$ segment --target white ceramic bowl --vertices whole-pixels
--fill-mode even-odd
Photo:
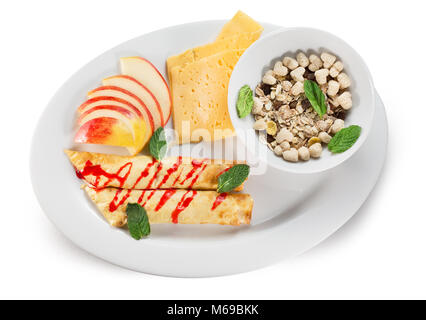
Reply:
[[[255,157],[282,171],[298,173],[314,173],[328,170],[342,163],[353,155],[362,145],[369,134],[375,110],[375,91],[370,73],[366,65],[356,51],[341,39],[327,32],[309,28],[292,28],[279,30],[257,40],[242,56],[235,67],[229,83],[228,102],[230,116],[239,139]],[[242,119],[237,116],[236,105],[239,89],[244,85],[248,85],[254,90],[265,72],[273,67],[276,61],[282,60],[285,55],[295,56],[299,50],[310,53],[314,52],[321,53],[325,51],[336,55],[344,64],[344,71],[348,74],[352,81],[351,91],[353,100],[353,106],[345,120],[345,127],[354,124],[361,126],[362,130],[361,135],[355,144],[348,150],[340,154],[332,154],[324,147],[321,158],[304,162],[290,163],[277,156],[263,144],[259,140],[258,133],[252,127],[254,120],[252,114]]]

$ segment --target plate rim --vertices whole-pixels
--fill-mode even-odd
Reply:
[[[193,273],[182,271],[173,271],[169,272],[150,270],[146,268],[129,264],[127,265],[112,258],[106,253],[95,252],[73,237],[59,226],[48,211],[48,206],[42,198],[40,190],[38,190],[38,177],[36,177],[36,164],[34,159],[36,151],[36,140],[38,131],[40,130],[41,124],[49,107],[56,96],[65,85],[67,83],[72,80],[79,71],[83,69],[93,61],[97,59],[97,57],[86,64],[69,78],[65,82],[57,91],[43,111],[37,123],[35,131],[31,142],[30,159],[30,168],[31,182],[33,189],[41,208],[47,217],[64,236],[81,248],[87,252],[113,264],[136,271],[158,275],[180,277],[205,277],[239,273],[261,268],[286,258],[277,253],[273,255],[276,256],[264,263],[258,263],[250,267],[243,266],[243,267],[234,266],[232,270],[228,269],[224,269],[211,272],[198,271]],[[386,157],[384,156],[379,171],[370,189],[355,211],[351,214],[338,226],[332,231],[311,245],[307,249],[294,254],[300,254],[312,248],[329,236],[346,223],[359,209],[373,189],[382,171]],[[169,27],[148,33],[124,42],[114,47],[98,56],[99,57],[108,52],[126,43],[156,32],[164,32],[174,28],[181,28],[203,24],[215,24],[223,23],[224,20],[211,20],[207,21],[188,23]],[[386,115],[383,108],[386,143],[384,147],[385,152],[387,149],[388,133]],[[265,24],[276,28],[282,27]],[[378,99],[380,100],[379,96],[376,94]]]

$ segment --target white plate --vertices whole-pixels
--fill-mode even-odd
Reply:
[[[167,57],[191,47],[212,41],[225,21],[208,21],[178,26],[154,32],[129,41],[103,54],[81,69],[62,86],[50,102],[40,119],[33,139],[30,164],[33,186],[39,202],[49,218],[63,234],[83,249],[105,260],[127,268],[152,274],[187,277],[216,276],[253,270],[301,253],[315,246],[343,225],[360,207],[374,186],[383,165],[387,142],[387,124],[383,105],[377,96],[377,111],[369,137],[357,154],[340,166],[326,173],[306,175],[283,173],[270,167],[264,175],[250,177],[246,185],[246,190],[254,199],[252,226],[241,227],[182,225],[153,225],[151,237],[142,241],[134,241],[125,230],[110,227],[79,187],[81,183],[76,177],[73,169],[62,150],[71,146],[75,109],[83,100],[88,89],[98,86],[101,78],[118,72],[118,58],[127,55],[142,55],[152,61],[165,75],[165,62]],[[266,34],[279,27],[264,24]]]

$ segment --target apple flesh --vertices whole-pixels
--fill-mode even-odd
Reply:
[[[149,119],[143,109],[138,108],[133,104],[127,100],[123,99],[119,97],[108,96],[104,96],[100,96],[92,97],[85,102],[79,106],[78,111],[79,113],[83,113],[95,107],[102,105],[112,105],[121,107],[127,109],[147,124],[151,135],[154,131],[154,127],[153,122],[149,122]]]
[[[85,122],[82,126],[79,127],[73,141],[77,143],[94,144],[103,144],[112,146],[116,146],[128,148],[132,148],[134,144],[133,133],[126,125],[116,118],[106,117],[102,117],[98,118],[95,118]]]
[[[162,110],[160,105],[158,101],[151,91],[147,89],[147,87],[132,77],[124,75],[115,75],[117,76],[108,77],[102,81],[103,86],[109,86],[118,87],[127,92],[138,98],[142,104],[144,104],[151,115],[153,119],[154,124],[154,128],[156,129],[164,124]]]
[[[105,86],[101,86],[87,93],[89,100],[92,99],[102,97],[108,97],[120,99],[127,101],[130,104],[137,108],[142,115],[145,120],[149,125],[152,133],[156,130],[156,121],[152,113],[147,105],[135,94],[121,87],[110,85]]]
[[[144,120],[145,120],[140,110],[132,104],[126,100],[119,98],[115,97],[103,96],[98,96],[100,97],[95,97],[89,99],[79,106],[78,111],[79,113],[83,113],[89,110],[94,107],[102,105],[110,105],[119,106],[128,110],[134,114],[138,117]]]
[[[129,110],[120,106],[114,105],[97,105],[83,112],[78,119],[78,123],[80,127],[75,140],[77,142],[82,142],[83,133],[92,138],[101,132],[109,132],[108,140],[120,141],[120,136],[115,137],[114,135],[124,133],[124,140],[127,145],[128,143],[128,132],[130,132],[134,143],[126,146],[132,155],[141,151],[148,141],[151,135],[147,134],[147,127],[145,121]],[[94,134],[87,130],[94,127],[90,124],[88,128],[86,124],[97,118],[108,118],[118,120],[113,124],[112,128],[106,128],[94,130]],[[108,144],[106,141],[99,144]],[[96,141],[103,141],[100,138]],[[112,121],[104,122],[107,124]]]
[[[79,125],[83,125],[85,122],[97,117],[114,117],[125,123],[129,125],[129,128],[132,128],[131,121],[138,118],[130,111],[122,107],[114,105],[107,105],[103,104],[105,105],[100,105],[93,107],[89,109],[84,112],[79,116],[77,121]]]
[[[166,81],[156,67],[150,62],[144,58],[140,57],[126,57],[120,59],[121,71],[122,74],[132,77],[147,87],[151,91],[158,101],[161,107],[164,120],[163,123],[163,127],[168,121],[171,114],[172,103],[170,91]]]
[[[79,106],[78,130],[74,140],[79,143],[100,144],[115,146],[126,147],[132,155],[138,153],[147,143],[156,129],[166,124],[170,117],[171,111],[171,98],[168,86],[161,74],[150,62],[143,58],[137,57],[121,58],[122,75],[113,76],[103,80],[102,86],[88,93],[88,100]]]

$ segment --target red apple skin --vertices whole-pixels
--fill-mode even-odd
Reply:
[[[78,130],[75,136],[74,141],[78,143],[108,145],[117,146],[134,149],[134,141],[132,133],[126,128],[122,124],[120,120],[110,117],[98,117],[100,118],[95,118],[83,124]]]
[[[167,122],[168,121],[164,122],[165,115],[164,117],[164,115],[162,109],[158,100],[152,92],[143,84],[139,81],[132,77],[127,75],[117,75],[115,76],[109,77],[106,79],[111,78],[122,78],[127,79],[134,82],[143,88],[152,98],[155,102],[157,109],[158,112],[160,116],[161,125],[164,127],[164,126]],[[166,82],[165,83],[169,91],[169,88]],[[159,74],[162,78],[163,81],[165,81],[163,77]],[[170,96],[170,90],[169,92],[169,98]],[[155,70],[158,72],[157,68]],[[143,101],[139,99],[138,97],[138,100]],[[168,119],[170,116],[169,114]]]
[[[152,67],[157,73],[160,77],[164,83],[168,91],[168,93],[170,104],[170,110],[169,114],[163,117],[167,119],[164,123],[163,121],[163,127],[168,122],[170,118],[173,105],[172,104],[172,99],[170,90],[169,86],[167,82],[157,68],[148,60],[142,57],[138,56],[130,57],[131,58],[136,58],[144,61],[151,65]]]
[[[130,120],[136,117],[133,113],[123,107],[111,105],[100,105],[95,107],[94,107],[84,112],[79,116],[78,120],[78,124],[81,124],[81,122],[86,116],[95,111],[100,110],[113,110],[118,112],[122,114]]]
[[[161,78],[168,90],[169,99],[171,108],[170,107],[170,112],[168,116],[167,114],[167,119],[164,124],[166,124],[169,120],[171,115],[172,105],[172,99],[170,90],[169,86],[167,82],[157,68],[148,60],[142,57],[135,57],[142,60],[143,60],[152,66],[153,68],[158,74]]]
[[[113,118],[101,117],[103,118],[96,118],[91,120],[87,122],[82,126],[80,127],[75,136],[74,141],[78,143],[103,144],[108,137],[112,135],[113,131],[112,130],[113,126],[119,121]]]
[[[137,96],[131,92],[127,90],[120,87],[114,86],[101,86],[89,92],[88,95],[89,95],[95,92],[103,90],[113,90],[118,91],[124,94],[129,96],[134,99],[137,100],[144,110],[147,118],[149,118],[144,120],[150,125],[152,133],[155,131],[155,125],[153,117],[151,112],[143,101]],[[121,98],[114,97],[110,97],[108,98],[114,98],[119,99]],[[162,113],[160,113],[160,116],[162,116]],[[155,96],[154,99],[156,101]],[[96,98],[91,98],[94,99]]]
[[[79,106],[78,110],[80,113],[85,112],[88,107],[93,103],[100,101],[112,101],[121,103],[126,105],[131,109],[132,109],[135,114],[139,117],[143,118],[143,116],[139,109],[129,102],[123,99],[115,97],[101,96],[93,98],[87,100],[82,104]]]

